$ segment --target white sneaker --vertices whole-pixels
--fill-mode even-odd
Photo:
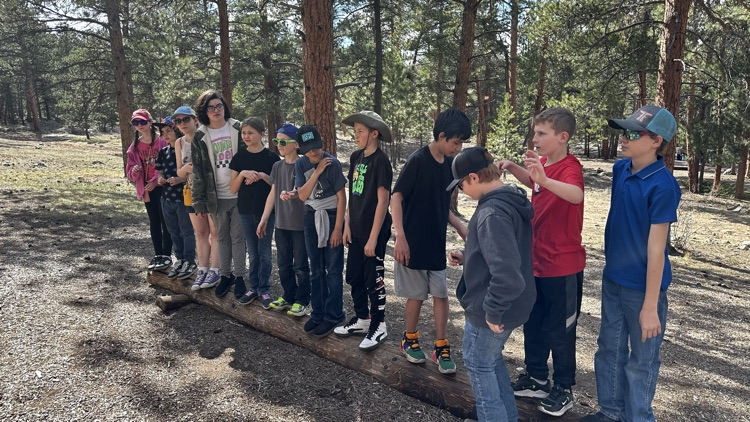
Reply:
[[[360,319],[355,316],[346,324],[342,326],[335,328],[334,333],[339,336],[343,337],[347,337],[353,335],[366,335],[368,330],[370,326],[370,319]]]
[[[365,337],[360,344],[359,347],[362,350],[372,350],[378,347],[387,337],[387,331],[385,322],[381,322],[376,325],[374,323],[370,325],[369,329]]]

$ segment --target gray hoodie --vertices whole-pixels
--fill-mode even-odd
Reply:
[[[531,220],[533,216],[533,209],[523,190],[513,185],[507,185],[487,193],[479,199],[477,207],[469,223],[463,262],[464,270],[456,292],[457,297],[465,311],[465,317],[474,325],[478,327],[486,326],[486,321],[496,324],[503,324],[505,330],[510,330],[522,325],[526,322],[536,299],[535,281],[532,270],[531,245],[532,237]]]

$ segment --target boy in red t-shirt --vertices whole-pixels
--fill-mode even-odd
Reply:
[[[576,328],[582,295],[583,272],[586,256],[581,241],[583,218],[584,181],[581,164],[575,156],[567,152],[567,145],[576,128],[575,116],[566,108],[549,108],[534,118],[534,143],[536,151],[526,151],[525,168],[507,160],[496,163],[500,169],[509,171],[523,184],[533,189],[531,202],[534,208],[532,250],[533,268],[537,291],[536,303],[524,328],[524,341],[526,370],[513,385],[515,396],[543,398],[538,410],[554,416],[560,416],[573,406],[572,387],[575,383],[576,362],[575,357]],[[549,370],[547,361],[551,351],[554,373],[554,387],[548,380]]]

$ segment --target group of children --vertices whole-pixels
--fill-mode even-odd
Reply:
[[[534,118],[534,151],[527,151],[523,167],[508,160],[495,162],[483,147],[460,150],[471,135],[471,123],[465,113],[451,108],[436,116],[432,142],[410,155],[393,187],[392,165],[379,143],[392,141],[390,129],[379,115],[368,110],[348,116],[342,121],[353,128],[357,150],[351,155],[347,179],[338,160],[323,150],[323,141],[315,126],[283,124],[272,139],[279,155],[262,145],[266,129],[262,119],[233,120],[225,100],[216,91],[207,91],[196,101],[196,111],[185,105],[159,124],[143,108],[133,113],[135,140],[128,152],[127,174],[148,211],[155,254],[149,269],[169,268],[172,245],[177,259],[168,276],[187,279],[197,270],[193,290],[215,287],[215,294],[222,297],[231,289],[241,305],[258,299],[264,307],[297,316],[311,315],[303,330],[318,337],[364,335],[358,348],[372,351],[386,340],[384,262],[387,243],[394,229],[394,292],[405,300],[405,326],[399,347],[410,363],[425,363],[418,328],[423,301],[432,296],[436,337],[431,358],[445,375],[457,371],[446,332],[449,312],[445,262],[465,268],[455,294],[465,311],[463,357],[471,382],[480,421],[518,420],[514,396],[540,398],[539,411],[559,417],[573,406],[576,364],[576,326],[580,311],[586,254],[582,244],[584,184],[581,164],[567,149],[576,128],[575,116],[564,108],[549,108]],[[612,202],[605,233],[605,265],[602,288],[602,318],[595,363],[600,412],[581,419],[588,421],[650,421],[667,309],[666,290],[671,280],[667,243],[670,222],[674,223],[681,190],[658,155],[676,132],[675,118],[663,107],[644,106],[627,119],[609,120],[609,126],[620,130],[623,156],[614,166]],[[511,383],[501,351],[513,330],[523,324],[526,373]],[[467,228],[450,210],[451,193],[456,187],[478,202]],[[275,234],[278,271],[284,294],[274,300],[270,295],[271,233]],[[346,321],[343,307],[344,247],[348,249],[345,281],[351,286],[354,315]],[[449,223],[466,242],[463,250],[446,251],[446,231]],[[530,202],[524,189],[502,182],[505,169],[532,191]],[[244,284],[246,250],[250,258],[249,285]],[[553,380],[549,379],[548,358],[552,354]]]

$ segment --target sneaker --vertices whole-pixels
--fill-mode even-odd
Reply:
[[[320,323],[316,322],[311,319],[309,319],[305,324],[303,328],[305,332],[311,333],[312,332],[318,327]]]
[[[432,361],[438,365],[439,372],[443,374],[452,374],[456,372],[456,365],[451,355],[450,346],[451,345],[447,344],[443,346],[438,346],[436,345],[432,355]]]
[[[181,270],[185,261],[181,260],[177,260],[173,267],[172,268],[166,276],[170,279],[177,277]]]
[[[221,276],[219,281],[215,289],[215,293],[216,297],[222,297],[228,293],[232,285],[234,284],[235,280],[234,276],[230,274],[230,276]]]
[[[596,412],[598,413],[594,414],[587,415],[579,419],[579,422],[612,422],[617,420],[610,418],[602,413],[603,412]]]
[[[371,325],[371,320],[359,318],[355,316],[345,325],[335,328],[334,332],[337,336],[346,337],[353,335],[366,335]]]
[[[233,292],[235,296],[238,300],[242,297],[247,293],[247,290],[243,277],[239,276],[241,277],[236,277],[234,280],[234,290]]]
[[[183,280],[188,278],[192,276],[196,272],[197,266],[194,261],[184,261],[183,266],[177,276],[178,279]]]
[[[514,395],[517,397],[546,398],[552,389],[548,379],[546,384],[541,384],[529,375],[525,373],[518,377],[516,382],[512,383],[512,387],[514,391]]]
[[[239,299],[239,303],[242,305],[247,305],[253,302],[258,296],[257,292],[251,290],[247,290],[247,292]]]
[[[211,270],[209,270],[204,280],[203,284],[201,284],[201,289],[207,289],[216,286],[216,284],[220,281],[221,277],[215,271]]]
[[[266,294],[260,295],[259,300],[261,303],[264,309],[268,310],[269,309],[272,302],[272,298],[269,293],[264,293]]]
[[[300,317],[311,314],[312,308],[308,305],[303,305],[298,303],[294,303],[291,308],[291,309],[287,311],[287,314],[291,316]]]
[[[312,333],[317,337],[322,338],[328,336],[332,332],[333,332],[336,327],[341,321],[335,323],[323,320],[316,328]]]
[[[387,333],[386,324],[384,321],[380,321],[372,320],[369,325],[368,331],[365,337],[359,345],[359,349],[364,350],[372,350],[378,347],[387,337]]]
[[[206,278],[208,274],[208,273],[202,270],[198,272],[198,273],[191,288],[192,291],[196,291],[200,289],[202,284]]]
[[[159,256],[154,256],[151,260],[147,266],[148,271],[149,270],[153,270],[156,266],[158,263],[160,259]]]
[[[291,306],[283,297],[279,297],[278,299],[270,303],[269,308],[278,311],[283,311],[287,310],[291,308]]]
[[[162,255],[156,257],[157,261],[155,266],[152,268],[155,270],[160,270],[168,268],[172,265],[172,262],[171,257]]]
[[[538,409],[544,413],[554,416],[562,416],[565,412],[573,407],[574,397],[571,388],[564,388],[556,384],[555,384],[546,398],[542,400]]]
[[[408,361],[412,363],[424,363],[426,359],[424,354],[419,344],[419,338],[408,339],[405,331],[401,342],[400,349],[402,353],[404,353]]]

